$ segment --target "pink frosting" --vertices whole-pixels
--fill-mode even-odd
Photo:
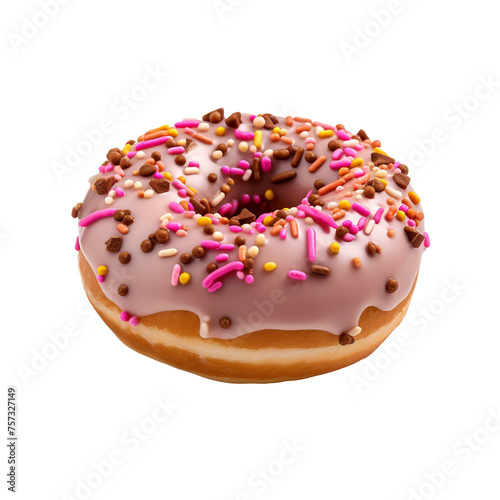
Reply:
[[[134,325],[143,316],[163,311],[188,310],[198,315],[208,329],[206,336],[230,339],[260,329],[319,329],[338,335],[355,327],[363,310],[370,305],[389,311],[408,295],[417,274],[422,254],[431,241],[425,232],[425,242],[415,249],[402,229],[413,221],[386,220],[388,194],[379,192],[371,199],[363,197],[352,187],[366,176],[376,177],[369,165],[372,148],[364,142],[356,156],[364,160],[365,176],[349,180],[339,192],[333,191],[321,197],[324,205],[320,210],[309,205],[306,198],[317,178],[328,184],[339,179],[339,171],[330,169],[326,161],[315,173],[308,172],[309,163],[302,157],[293,180],[280,184],[273,184],[270,179],[274,175],[291,170],[290,160],[278,160],[265,154],[261,160],[261,181],[245,180],[241,175],[223,174],[221,168],[225,166],[243,170],[252,165],[254,151],[241,152],[237,145],[244,140],[252,146],[255,129],[249,115],[242,115],[243,124],[235,131],[222,123],[208,125],[201,135],[213,139],[214,145],[195,140],[197,146],[184,153],[184,146],[176,146],[175,154],[186,154],[187,161],[184,167],[175,163],[175,155],[168,154],[163,141],[143,141],[138,148],[144,151],[145,158],[137,158],[134,145],[129,155],[132,165],[112,188],[118,193],[124,192],[127,196],[115,196],[111,209],[105,202],[106,197],[89,190],[79,214],[80,248],[94,271],[101,265],[108,267],[107,279],[100,285],[105,295],[124,311],[122,318]],[[235,181],[230,191],[211,212],[239,213],[244,205],[258,217],[258,222],[242,228],[225,224],[213,224],[219,240],[212,239],[197,222],[199,215],[184,211],[179,202],[190,198],[189,190],[196,190],[196,198],[213,199],[230,176]],[[179,179],[166,193],[140,198],[135,187],[124,187],[127,180],[142,182],[144,191],[152,179],[133,174],[154,152],[159,151],[167,172],[175,179],[184,175],[183,168],[189,165],[199,165],[199,174],[185,175],[185,186]],[[298,207],[298,214],[288,216],[286,225],[274,237],[262,223],[267,214],[284,207]],[[331,127],[335,134],[329,138],[319,138],[311,128],[308,139],[315,139],[314,154],[331,158],[332,154],[327,145],[331,139],[352,142],[351,133]],[[163,226],[171,229],[169,241],[155,246],[152,252],[145,253],[140,249],[141,242],[158,229],[165,213],[172,216]],[[258,249],[252,274],[248,274],[238,256],[239,248],[233,243],[240,235],[246,239],[247,252],[255,245]],[[128,264],[120,264],[117,253],[107,252],[105,242],[113,236],[123,237],[121,251],[129,251],[132,257]],[[117,230],[117,222],[112,216],[116,209],[130,210],[135,221],[124,235]],[[303,122],[287,125],[283,117],[276,127],[288,129],[287,138],[294,140],[294,146],[306,148],[306,139],[300,137],[295,128]],[[261,154],[270,149],[285,149],[288,144],[270,141],[271,129],[260,129],[262,133]],[[348,200],[351,207],[340,221],[333,220],[330,202],[338,202]],[[190,253],[198,244],[205,248],[205,256],[201,259],[193,258],[189,264],[182,264],[179,259],[182,253]],[[211,157],[216,145],[231,139],[235,143],[219,161]],[[412,188],[402,189],[393,179],[394,169],[388,169],[387,184],[407,199]],[[327,277],[310,272],[310,264],[326,266],[332,271]],[[347,220],[350,232],[340,240],[335,235],[335,229]],[[391,277],[400,283],[396,293],[388,294],[384,286]],[[365,248],[370,241],[380,246],[383,252],[370,257]],[[176,141],[196,137],[186,133],[186,128],[179,128]],[[231,327],[225,330],[218,324],[221,317],[231,318]],[[159,251],[172,248],[178,250],[175,255],[160,258]],[[197,128],[198,121],[185,119],[178,126]],[[334,255],[328,248],[333,241],[339,242],[340,251]],[[118,295],[118,287],[124,283],[129,288],[126,296]],[[206,266],[218,261],[218,269],[208,275]],[[181,273],[189,273],[190,279],[185,285],[179,280]],[[216,183],[209,182],[207,177],[213,171],[219,176]],[[226,128],[226,135],[222,138],[214,132],[221,126]],[[263,265],[269,262],[277,264],[274,270],[266,271]],[[259,247],[257,238],[263,233],[267,242]],[[294,220],[299,236],[294,238],[291,224]],[[353,266],[355,256],[361,259],[361,268]],[[267,202],[267,190],[273,190],[274,198]],[[424,235],[424,221],[416,229]],[[350,144],[349,155],[359,150]],[[391,238],[386,234],[390,228],[396,232]],[[421,211],[421,205],[412,205],[412,210]],[[367,235],[364,230],[373,226],[371,234]],[[395,200],[395,206],[400,207],[402,200]],[[344,158],[342,164],[351,162]]]

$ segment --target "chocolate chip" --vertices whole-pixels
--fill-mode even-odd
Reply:
[[[182,253],[179,259],[182,264],[188,264],[192,261],[192,257],[191,254],[187,253]]]
[[[81,201],[74,206],[72,210],[71,215],[73,218],[77,218],[78,216],[79,211],[81,210],[82,205]]]
[[[308,198],[308,202],[313,206],[324,206],[325,204],[321,199],[321,197],[316,193],[312,193]]]
[[[213,225],[211,224],[207,224],[207,225],[203,227],[203,229],[204,233],[210,235],[214,233],[215,231],[215,229]]]
[[[110,153],[108,159],[111,164],[115,165],[119,165],[123,155],[122,153],[117,151],[114,151]]]
[[[227,329],[231,326],[231,320],[227,317],[222,317],[219,322],[219,324],[222,328]]]
[[[278,124],[279,123],[279,119],[274,115],[271,113],[264,113],[263,116],[265,119],[269,119],[272,123],[274,125]],[[275,127],[270,127],[273,128]]]
[[[156,168],[153,164],[146,163],[139,168],[139,173],[141,176],[148,177],[152,175],[156,172]]]
[[[339,337],[339,344],[342,346],[344,346],[352,344],[355,342],[354,338],[350,335],[348,333],[344,332]]]
[[[128,157],[125,156],[121,158],[119,165],[124,170],[132,166],[132,162],[131,161]]]
[[[162,157],[160,152],[156,151],[154,151],[151,155],[152,158],[156,161],[157,161],[161,160],[161,156]]]
[[[281,160],[285,160],[289,158],[291,154],[289,150],[287,149],[278,149],[273,151],[273,157],[276,159]]]
[[[302,148],[298,148],[294,155],[292,159],[291,166],[294,168],[296,168],[299,164],[302,157],[304,153],[304,149]]]
[[[314,188],[317,190],[321,189],[321,187],[325,186],[325,182],[322,180],[318,179],[314,181]]]
[[[217,181],[218,177],[216,173],[211,172],[210,174],[209,172],[208,178],[209,182],[213,183]]]
[[[404,229],[405,233],[407,236],[409,241],[413,247],[417,248],[421,245],[424,240],[424,236],[420,233],[414,228],[409,226],[405,226]]]
[[[260,166],[261,158],[259,157],[254,157],[252,161],[251,170],[252,168],[253,177],[255,181],[259,182],[261,178],[261,171]]]
[[[118,153],[122,156],[121,151],[119,148],[112,148],[107,152],[106,157],[110,162],[110,156],[114,153]]]
[[[148,253],[152,251],[154,247],[154,242],[149,239],[145,239],[147,240],[143,240],[140,246],[142,251],[146,253]]]
[[[245,244],[246,243],[246,239],[242,236],[237,236],[234,241],[235,245],[237,246],[241,246]]]
[[[242,208],[244,209],[236,216],[234,217],[237,219],[241,225],[245,224],[249,224],[256,221],[256,216],[246,208]]]
[[[203,215],[206,213],[207,209],[205,205],[201,203],[201,201],[194,197],[191,197],[189,200],[193,207],[196,213]]]
[[[387,281],[386,286],[385,288],[387,293],[391,294],[397,291],[399,285],[397,281],[393,278],[392,278]]]
[[[382,192],[385,190],[385,186],[383,182],[382,182],[378,179],[370,179],[372,180],[368,181],[367,186],[370,186],[374,188],[376,192]]]
[[[296,171],[292,170],[282,172],[278,174],[272,175],[270,179],[273,184],[276,184],[285,182],[293,179],[297,176]]]
[[[342,147],[342,142],[338,140],[330,140],[328,144],[328,148],[330,151],[334,151]]]
[[[349,233],[349,229],[342,225],[341,225],[336,228],[336,235],[338,238],[342,238],[347,234]]]
[[[154,234],[156,241],[161,244],[168,242],[169,238],[169,230],[165,228],[159,228]]]
[[[95,190],[98,195],[107,195],[109,192],[111,188],[117,181],[114,177],[99,177],[94,183]]]
[[[116,210],[113,215],[114,220],[119,222],[122,221],[125,215],[123,211],[124,210]]]
[[[227,144],[223,143],[220,143],[216,148],[216,150],[220,151],[224,154],[222,155],[226,154],[229,148],[228,148]]]
[[[385,164],[394,163],[395,159],[381,153],[372,153],[371,156],[371,160],[374,164],[376,166],[380,166],[378,165]]]
[[[366,247],[366,250],[369,255],[374,256],[377,252],[376,244],[372,242],[369,242]]]
[[[218,123],[222,121],[224,117],[224,108],[219,108],[203,115],[202,120],[204,121],[208,121],[212,123]]]
[[[131,259],[131,254],[128,252],[124,251],[119,254],[118,259],[120,263],[125,264],[129,263]]]
[[[368,135],[366,133],[363,129],[360,129],[357,133],[356,135],[358,135],[362,141],[365,141],[369,139]]]
[[[240,112],[237,112],[233,113],[228,117],[225,120],[226,125],[231,128],[238,128],[240,124],[241,125],[242,121],[241,118],[241,114]]]
[[[315,162],[317,158],[314,152],[310,151],[307,151],[305,155],[305,160],[309,163],[314,163],[314,160]]]
[[[170,187],[170,183],[167,179],[163,178],[161,179],[152,179],[149,183],[149,184],[156,193],[161,194],[169,191]]]
[[[202,258],[205,254],[205,249],[201,246],[195,246],[192,251],[192,255],[196,258]]]
[[[312,273],[323,276],[328,276],[330,273],[330,268],[329,268],[326,266],[312,264],[310,269]]]
[[[252,270],[254,266],[254,259],[249,257],[247,258],[246,258],[244,262],[244,266],[245,270]]]
[[[118,287],[118,294],[121,296],[126,296],[128,293],[128,286],[124,284],[123,284]]]
[[[121,237],[112,237],[105,242],[106,246],[106,251],[111,252],[119,252],[121,248],[123,240],[123,238]]]
[[[213,263],[209,263],[211,264],[208,264],[206,269],[208,273],[212,273],[214,271],[218,268],[217,264]]]
[[[241,224],[239,220],[235,217],[231,217],[229,220],[228,224],[231,226],[241,226]]]
[[[175,163],[179,166],[183,166],[186,162],[187,161],[185,156],[183,155],[177,155],[175,159]]]
[[[368,185],[364,188],[363,192],[363,196],[369,199],[375,198],[374,197],[376,192],[374,187],[372,186],[368,186]]]
[[[405,174],[401,173],[398,173],[394,174],[393,179],[396,183],[397,185],[403,189],[406,189],[411,179]]]
[[[176,142],[172,139],[168,139],[166,143],[165,144],[166,147],[169,148],[174,147],[176,146]]]
[[[126,215],[123,217],[122,224],[129,226],[134,223],[134,218],[130,215]]]
[[[401,171],[403,174],[408,175],[409,170],[407,166],[404,164],[400,164],[398,167]]]

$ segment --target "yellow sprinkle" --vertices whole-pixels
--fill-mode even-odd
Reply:
[[[420,202],[420,197],[414,192],[412,191],[408,193],[408,195],[412,203],[413,203],[416,205],[418,205]]]
[[[271,200],[274,199],[274,191],[271,189],[267,189],[269,190],[266,190],[264,195],[267,200]]]
[[[129,152],[131,148],[131,144],[126,144],[122,150],[122,154],[125,155]]]
[[[275,127],[272,132],[278,134],[280,133],[280,129],[279,127]]]
[[[275,262],[268,262],[264,264],[264,269],[269,272],[274,270],[277,267]]]
[[[223,127],[218,127],[216,130],[216,134],[217,136],[221,136],[221,137],[225,135],[226,129]]]
[[[260,130],[256,130],[254,134],[254,143],[255,147],[260,148],[262,144],[262,131]]]
[[[170,181],[172,180],[172,175],[168,172],[164,172],[163,175],[164,178]]]
[[[350,166],[350,168],[361,167],[362,164],[363,166],[363,162],[364,162],[362,158],[355,158],[352,162]]]
[[[324,130],[320,132],[319,135],[320,138],[328,138],[333,136],[334,135],[334,131],[332,130]]]
[[[379,148],[374,148],[373,151],[374,153],[378,153],[388,156],[386,152]]]
[[[335,242],[332,242],[329,247],[330,251],[334,254],[338,254],[340,249],[340,247],[339,243]]]
[[[177,129],[173,128],[170,128],[167,133],[167,135],[169,135],[175,138],[176,137],[178,136],[178,132]]]
[[[197,219],[197,224],[201,226],[205,226],[211,224],[212,221],[211,220],[209,217],[201,217]]]
[[[190,274],[186,272],[184,272],[180,274],[179,278],[179,282],[184,285],[185,284],[187,284],[190,280]]]
[[[108,272],[108,270],[106,266],[100,265],[97,270],[97,274],[100,276],[106,276]]]
[[[396,218],[400,221],[404,221],[406,216],[404,211],[398,210],[396,214]]]
[[[193,187],[191,187],[187,186],[187,189],[191,190],[194,194],[195,196],[197,192],[197,190]]]
[[[272,222],[274,219],[274,217],[270,216],[266,216],[263,221],[263,224],[267,226],[269,226]]]
[[[343,200],[339,202],[339,208],[343,210],[349,210],[351,207],[350,203],[346,200]]]
[[[379,180],[385,185],[383,186],[387,186],[388,184],[387,180],[383,179],[377,179]]]

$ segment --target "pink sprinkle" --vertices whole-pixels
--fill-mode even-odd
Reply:
[[[297,270],[290,270],[288,274],[288,276],[292,279],[303,281],[306,280],[307,276],[304,272]]]
[[[126,174],[125,173],[122,168],[118,165],[117,164],[114,168],[114,172],[120,176],[122,177]]]
[[[119,181],[123,178],[118,174],[117,174],[113,177],[118,181]]]
[[[113,215],[117,209],[104,209],[92,213],[85,217],[79,222],[79,226],[82,227],[86,227],[92,223],[102,218],[113,216]]]
[[[360,217],[359,222],[358,220],[357,226],[359,230],[363,230],[366,224],[367,220],[365,217]]]
[[[177,231],[176,234],[179,237],[183,237],[187,236],[187,231],[183,230],[185,229],[181,229]]]
[[[248,274],[245,278],[245,283],[250,284],[252,284],[254,281],[254,277],[252,275]]]
[[[171,278],[171,283],[173,286],[177,286],[179,281],[179,277],[181,273],[181,267],[178,263],[173,266]]]
[[[360,151],[364,149],[364,147],[360,144],[356,144],[352,147],[357,151]]]
[[[159,172],[155,172],[153,176],[156,179],[162,179],[163,177],[163,175]]]
[[[97,278],[97,279],[99,283],[103,283],[105,280],[105,276],[98,275]]]
[[[122,188],[118,187],[115,191],[116,191],[116,195],[119,197],[122,197],[126,195],[124,194],[126,194]]]
[[[279,235],[282,240],[285,240],[287,235],[287,231],[284,227],[282,230],[281,228]]]
[[[187,192],[186,189],[179,189],[177,193],[179,196],[180,197],[185,198],[187,196]]]
[[[335,221],[329,216],[320,211],[305,205],[300,205],[296,208],[303,211],[307,215],[308,215],[316,221],[323,223],[335,229],[338,227]],[[298,218],[298,212],[297,215]]]
[[[186,186],[178,179],[176,179],[171,182],[171,183],[174,188],[179,189],[184,189]]]
[[[359,231],[359,229],[357,225],[353,224],[352,224],[350,228],[350,233],[354,235],[356,235]]]
[[[236,274],[237,278],[241,280],[244,279],[245,275],[242,271],[237,271]]]
[[[245,172],[246,171],[240,168],[236,168],[234,167],[230,169],[231,174],[236,175],[243,175]]]
[[[223,251],[230,251],[234,250],[235,246],[234,244],[229,244],[225,243],[227,244],[220,244],[218,250]]]
[[[104,171],[106,172],[110,172],[110,171],[114,170],[114,165],[113,165],[110,163],[104,167]]]
[[[267,229],[265,225],[260,225],[257,229],[258,232],[260,233],[264,233]]]
[[[181,205],[180,205],[176,202],[173,201],[169,203],[169,209],[176,213],[183,213],[184,211],[184,210]]]
[[[218,281],[208,288],[208,291],[212,293],[216,291],[220,288],[222,287],[222,282]]]
[[[268,213],[262,213],[256,220],[257,223],[261,223],[265,218],[266,217],[272,214]]]
[[[129,321],[131,317],[131,315],[127,312],[125,310],[123,311],[122,311],[120,315],[120,319],[123,321]]]
[[[264,173],[268,173],[271,169],[272,165],[271,159],[267,156],[263,156],[261,160],[261,166],[262,170]]]
[[[255,139],[254,138],[254,133],[245,131],[235,130],[235,137],[236,139],[246,141]]]
[[[348,229],[351,227],[352,223],[352,221],[350,220],[346,220],[342,222],[342,225]]]
[[[407,222],[410,227],[415,227],[416,225],[415,221],[410,219]]]
[[[219,212],[222,215],[224,215],[232,209],[232,204],[230,203],[226,203],[220,207]]]
[[[216,261],[219,262],[225,262],[227,261],[229,257],[227,253],[221,253],[223,254],[218,254],[216,257]]]
[[[250,197],[248,194],[243,194],[241,198],[241,202],[244,204],[245,204],[249,203],[251,198]]]
[[[309,137],[305,139],[305,143],[308,144],[316,144],[316,139],[312,137]]]
[[[350,233],[348,233],[343,237],[343,241],[350,242],[356,239],[356,236]]]
[[[357,151],[350,147],[346,147],[344,150],[344,154],[346,154],[348,156],[356,157],[357,155]]]
[[[260,157],[258,158],[262,157],[262,152],[260,152],[258,151],[254,153],[253,156],[254,157]]]
[[[424,232],[424,247],[428,248],[430,245],[430,238],[427,232]]]
[[[185,211],[183,215],[185,216],[183,217],[189,218],[193,218],[196,213],[193,211]]]
[[[192,167],[199,168],[199,163],[195,161],[191,161],[188,163],[188,167]]]
[[[172,155],[177,155],[182,154],[185,152],[185,148],[182,146],[176,146],[168,149],[167,152]]]
[[[126,156],[130,159],[134,157],[137,153],[137,151],[129,151]]]
[[[377,225],[380,221],[384,212],[384,210],[383,208],[379,208],[376,212],[373,218],[373,219]]]
[[[316,233],[314,229],[309,227],[306,231],[307,240],[308,256],[309,260],[313,263],[316,258]]]
[[[319,126],[323,128],[325,130],[331,130],[336,131],[336,129],[334,126],[326,124],[321,122],[315,121],[314,124],[315,126]]]
[[[347,141],[351,139],[351,137],[344,131],[346,130],[339,129],[336,133],[339,139],[343,141]]]
[[[394,168],[396,169],[402,164],[399,162],[395,162],[394,164]]]
[[[304,211],[299,209],[295,217],[298,218],[305,218],[305,213]]]
[[[352,205],[352,209],[359,213],[361,215],[367,217],[371,212],[367,207],[357,202],[354,202]]]
[[[333,152],[331,156],[332,160],[339,160],[344,154],[343,150],[340,147]]]
[[[250,115],[249,118],[249,120],[253,122],[253,120],[258,116],[256,115]]]
[[[213,285],[216,280],[225,275],[233,271],[239,271],[243,270],[244,266],[243,262],[237,261],[233,261],[217,269],[211,273],[203,280],[202,284],[204,288],[209,288]]]
[[[238,233],[242,231],[242,227],[240,226],[234,225],[230,225],[229,228],[230,231],[234,233]]]
[[[104,173],[105,172],[105,168],[104,165],[100,165],[102,166],[99,166],[99,171],[100,173]]]
[[[194,128],[198,127],[198,126],[200,122],[196,120],[186,120],[184,121],[183,121],[175,123],[175,127],[178,128],[194,127]]]
[[[214,240],[202,240],[200,243],[200,245],[204,248],[211,249],[215,249],[219,248],[220,243]]]
[[[354,173],[354,177],[357,178],[361,177],[365,175],[365,173],[362,169],[356,168],[353,173]]]
[[[138,320],[140,319],[135,316],[134,316],[130,318],[129,321],[130,326],[134,327],[138,326],[140,321]]]
[[[221,169],[221,173],[225,175],[229,175],[231,171],[230,167],[228,166],[222,166]]]
[[[75,246],[75,250],[78,251],[80,250],[79,238],[77,235]]]
[[[248,169],[250,165],[249,162],[248,162],[244,160],[240,160],[238,164],[239,167],[243,169]]]
[[[172,137],[168,136],[162,136],[164,137],[160,137],[153,139],[149,140],[138,143],[135,146],[135,150],[137,151],[148,148],[156,146],[164,143],[168,141]]]
[[[232,208],[228,215],[228,217],[230,217],[235,213],[237,209],[239,204],[238,204],[237,200],[232,200],[231,202]]]
[[[404,212],[406,213],[409,209],[409,207],[407,205],[403,204],[401,204],[399,208],[399,210]]]
[[[334,170],[338,170],[341,168],[350,166],[354,158],[348,157],[339,160],[335,160],[331,162],[330,163],[330,168]]]
[[[255,204],[256,202],[257,204],[261,202],[261,199],[259,195],[258,194],[254,194],[252,198]]]

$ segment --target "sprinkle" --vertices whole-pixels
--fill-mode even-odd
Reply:
[[[169,209],[176,213],[182,213],[185,211],[179,203],[173,201],[169,203]]]
[[[225,134],[226,129],[223,127],[218,127],[216,130],[216,135],[219,136],[224,136]]]
[[[348,210],[351,208],[351,204],[346,200],[342,200],[341,202],[340,200],[338,207],[343,210]]]
[[[270,200],[274,199],[275,195],[274,196],[274,191],[271,189],[269,189],[265,191],[264,196],[267,199],[265,200]]]
[[[387,293],[391,294],[397,291],[399,285],[397,280],[393,278],[392,278],[388,280],[385,287]]]
[[[220,244],[219,242],[211,240],[202,240],[200,243],[201,247],[209,249],[215,249],[219,248]]]
[[[97,274],[100,276],[106,276],[108,272],[108,268],[106,266],[100,265],[97,270]]]
[[[424,247],[428,248],[430,245],[430,240],[429,236],[427,232],[424,232]]]
[[[314,229],[309,227],[306,231],[307,240],[308,256],[309,260],[313,263],[316,258],[316,233]]]
[[[215,270],[211,273],[203,280],[202,285],[210,291],[214,291],[221,287],[222,283],[214,289],[213,288],[218,284],[214,282],[221,277],[233,271],[239,271],[243,270],[244,266],[243,262],[237,261],[233,261]]]
[[[197,224],[200,226],[206,226],[212,223],[212,220],[208,217],[201,217],[197,219]]]
[[[177,286],[179,281],[179,279],[181,272],[181,267],[178,263],[173,266],[171,278],[171,283],[173,286]]]
[[[373,219],[377,225],[380,221],[384,212],[384,210],[383,208],[379,208],[376,212],[373,218]]]
[[[329,250],[334,254],[338,254],[340,250],[340,246],[338,242],[332,242],[329,247]]]
[[[198,126],[200,122],[197,120],[188,120],[184,121],[175,123],[175,127],[178,128],[194,127],[194,128],[198,127]]]
[[[320,211],[306,205],[299,205],[297,208],[302,211],[316,221],[323,223],[335,229],[337,228],[337,225],[333,219],[329,216]]]
[[[144,141],[136,144],[135,147],[136,151],[140,151],[140,150],[152,147],[163,144],[169,140],[169,136],[162,136],[164,137],[160,137],[153,139]]]
[[[79,238],[77,235],[75,246],[75,250],[78,251],[80,250]]]
[[[356,258],[353,258],[352,262],[355,268],[360,268],[361,266],[361,259],[358,257],[354,257]]]
[[[364,229],[364,231],[366,235],[370,235],[375,225],[376,221],[373,219],[371,219],[367,224]]]
[[[324,276],[328,276],[330,273],[330,268],[326,267],[328,266],[314,265],[315,264],[311,265],[311,272],[318,275]]]
[[[359,213],[361,215],[365,217],[369,216],[371,212],[370,211],[367,207],[357,202],[354,202],[352,205],[352,209]],[[342,208],[344,207],[340,207],[340,204],[339,203],[339,207]]]
[[[418,205],[420,202],[420,197],[414,192],[412,191],[408,193],[408,196],[413,204]]]
[[[92,223],[102,218],[113,216],[114,212],[115,214],[116,209],[104,209],[92,213],[80,220],[79,225],[81,227],[86,227]]]
[[[254,258],[257,256],[259,252],[259,248],[256,246],[251,246],[247,251],[247,255],[252,258]]]
[[[296,175],[296,171],[292,170],[287,170],[289,171],[282,172],[278,174],[272,175],[270,181],[274,184],[276,184],[286,182],[291,180],[295,178],[297,174]]]
[[[351,138],[344,130],[340,129],[336,132],[338,138],[343,141],[347,141],[351,139]]]
[[[271,261],[264,264],[264,267],[265,271],[269,272],[273,271],[277,267],[276,263]]]
[[[170,249],[164,249],[159,252],[158,251],[158,256],[161,257],[171,257],[177,254],[178,253],[177,249],[173,248],[168,248]]]
[[[120,315],[120,319],[123,321],[128,322],[131,317],[131,315],[127,312],[125,310],[123,311],[122,311]]]
[[[179,277],[179,281],[182,285],[187,284],[190,280],[191,277],[189,273],[185,272],[182,272]]]
[[[239,130],[235,130],[235,134],[234,134],[236,139],[246,141],[253,140],[254,138],[254,133],[250,132],[243,131]]]
[[[322,155],[321,155],[308,167],[308,171],[312,173],[313,173],[319,169],[323,164],[326,160],[326,157]]]
[[[292,279],[302,281],[306,280],[307,276],[304,272],[297,270],[290,270],[288,274],[288,276]]]
[[[261,160],[261,166],[262,170],[264,173],[268,173],[271,169],[272,164],[271,159],[267,156],[263,156]]]

